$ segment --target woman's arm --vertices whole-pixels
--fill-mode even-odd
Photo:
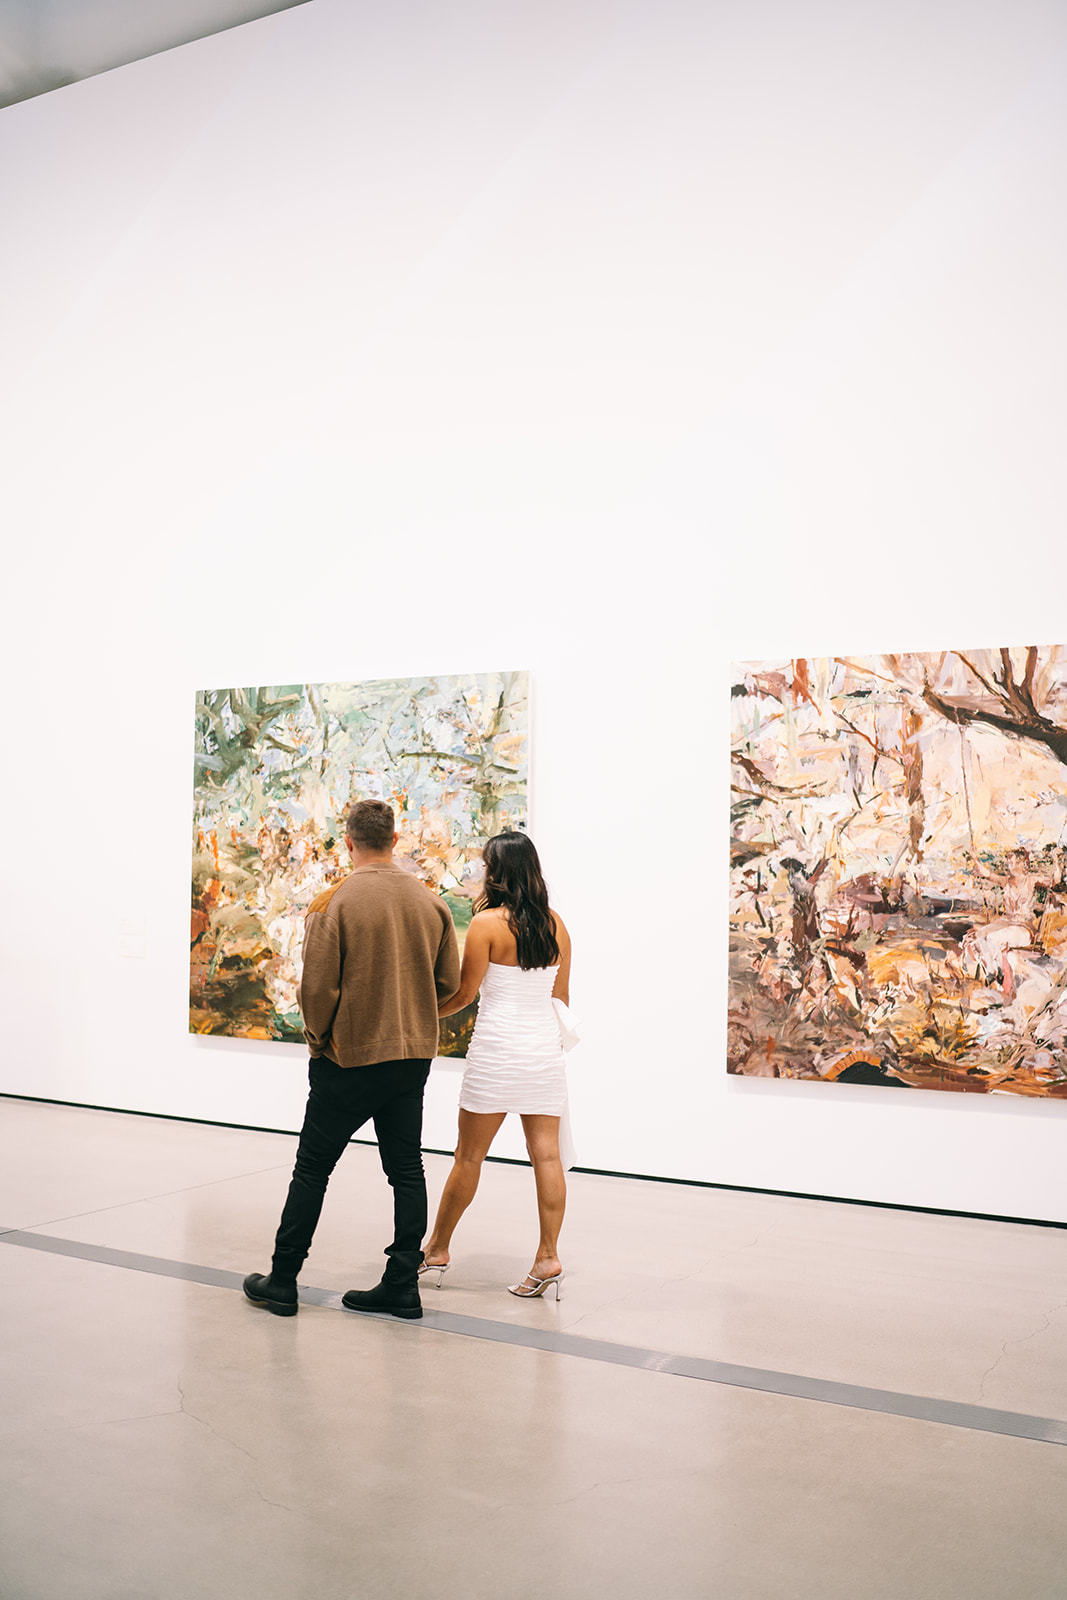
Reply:
[[[569,985],[571,961],[571,943],[569,934],[561,919],[552,912],[555,928],[555,933],[560,953],[559,970],[553,987],[552,996],[561,1000],[565,1005],[569,1005]]]
[[[438,1006],[438,1017],[447,1017],[469,1005],[477,995],[489,964],[491,939],[490,926],[483,913],[479,913],[471,921],[465,938],[459,988],[457,992]]]

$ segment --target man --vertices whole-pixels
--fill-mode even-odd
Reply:
[[[372,1289],[343,1295],[346,1309],[421,1319],[418,1274],[427,1219],[426,1191],[421,1152],[423,1092],[438,1041],[438,1003],[459,990],[460,964],[454,927],[445,902],[394,861],[395,818],[385,802],[364,801],[352,806],[345,835],[354,870],[339,884],[318,895],[307,912],[300,1002],[310,1054],[308,1101],[293,1174],[277,1235],[270,1274],[252,1274],[243,1281],[246,1297],[282,1317],[297,1314],[297,1277],[309,1250],[330,1175],[351,1137],[372,1118],[382,1165],[394,1193],[394,1236],[382,1281]]]

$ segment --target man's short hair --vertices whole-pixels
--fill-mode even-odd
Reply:
[[[346,833],[357,848],[370,852],[391,851],[396,830],[394,812],[386,802],[375,800],[365,800],[356,803],[350,809],[346,823]]]

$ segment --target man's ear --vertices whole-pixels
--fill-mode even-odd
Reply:
[[[393,840],[393,847],[395,847],[399,840],[399,833],[394,831]]]

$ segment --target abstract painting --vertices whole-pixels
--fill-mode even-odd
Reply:
[[[201,691],[196,700],[190,1002],[190,1031],[265,1040],[300,1041],[303,1031],[297,1001],[304,915],[315,895],[351,870],[344,839],[346,813],[356,799],[385,799],[395,808],[398,828],[397,861],[446,899],[462,941],[481,882],[481,846],[489,835],[525,825],[527,776],[527,674],[500,672],[351,683],[281,685]],[[440,1054],[464,1056],[475,1013],[473,1006],[442,1022]]]
[[[1067,646],[1030,646],[908,654],[771,660],[739,664],[733,674],[730,978],[728,1072],[747,1076],[870,1083],[930,1089],[1067,1099]]]

